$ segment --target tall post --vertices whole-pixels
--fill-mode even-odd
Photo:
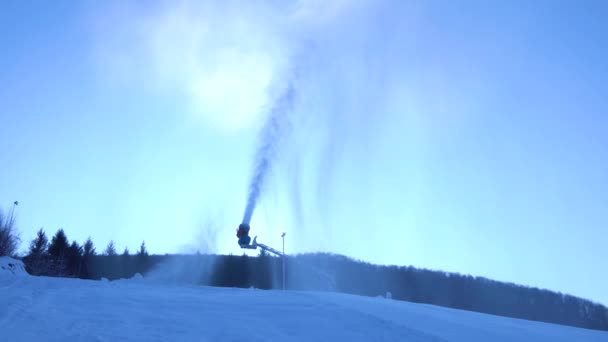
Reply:
[[[285,274],[285,258],[284,239],[286,234],[284,231],[281,236],[282,238],[282,285],[284,291],[286,283],[285,280],[286,279]]]
[[[9,217],[9,224],[13,222],[14,218],[14,214],[15,208],[18,204],[18,201],[14,201],[14,202],[11,209]]]

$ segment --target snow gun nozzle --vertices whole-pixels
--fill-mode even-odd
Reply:
[[[246,223],[241,223],[238,228],[237,230],[237,234],[236,235],[238,239],[238,243],[241,247],[248,246],[250,245],[251,239],[249,235],[250,226]]]

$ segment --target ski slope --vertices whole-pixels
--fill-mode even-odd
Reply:
[[[603,332],[508,318],[386,299],[327,293],[219,288],[153,282],[140,277],[112,282],[28,276],[22,269],[20,261],[0,257],[0,341],[253,341],[510,341],[608,341],[608,332]]]

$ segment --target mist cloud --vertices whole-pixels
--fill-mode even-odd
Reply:
[[[125,72],[139,84],[184,94],[191,106],[193,114],[216,128],[227,131],[260,130],[272,119],[274,102],[290,84],[298,99],[285,124],[291,128],[279,147],[270,149],[275,167],[266,170],[268,163],[254,165],[253,179],[257,170],[275,180],[265,185],[276,187],[267,194],[280,203],[276,210],[290,211],[290,222],[265,222],[271,225],[293,226],[309,235],[324,234],[331,241],[331,226],[347,226],[356,231],[369,224],[367,214],[359,209],[370,207],[369,180],[383,167],[374,165],[380,147],[384,158],[403,158],[403,147],[386,142],[396,137],[420,136],[426,127],[420,127],[421,108],[429,97],[419,89],[434,88],[434,82],[425,80],[432,72],[420,68],[424,52],[433,49],[421,43],[418,25],[421,10],[416,5],[377,1],[336,1],[248,2],[159,2],[151,8],[121,8],[122,17],[99,25],[97,50],[105,67],[119,73]],[[258,198],[261,188],[251,186],[248,198]],[[405,185],[396,179],[391,191],[403,192]],[[256,146],[244,145],[254,157]],[[292,79],[293,69],[299,70],[297,80]],[[380,127],[385,127],[390,126],[379,137]],[[253,206],[244,215],[248,221]],[[349,185],[341,175],[348,175]]]

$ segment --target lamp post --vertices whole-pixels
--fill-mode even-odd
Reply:
[[[281,236],[282,238],[282,280],[283,290],[285,290],[285,252],[284,248],[285,244],[284,243],[284,239],[286,234],[284,231]]]
[[[9,223],[13,223],[12,222],[14,218],[14,214],[15,208],[18,204],[18,201],[14,201],[14,203],[13,203],[9,217]]]

